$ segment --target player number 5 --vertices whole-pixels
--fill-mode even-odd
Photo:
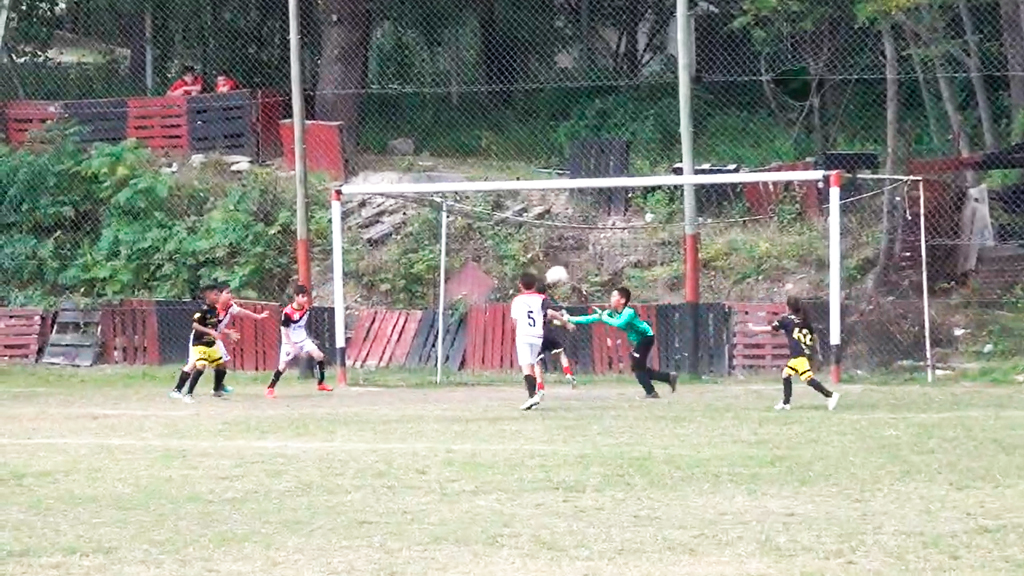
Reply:
[[[528,323],[530,328],[536,327],[536,321],[534,317],[533,312],[532,310],[528,310],[527,315]]]

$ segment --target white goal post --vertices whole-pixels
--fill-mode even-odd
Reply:
[[[675,175],[635,177],[452,182],[409,184],[333,184],[331,191],[331,199],[336,350],[339,384],[346,385],[346,338],[343,284],[343,222],[342,201],[345,197],[363,195],[418,197],[438,202],[441,214],[440,247],[439,299],[437,315],[437,346],[443,342],[445,297],[448,204],[444,194],[464,193],[481,194],[515,191],[528,191],[666,187],[681,187],[685,185],[726,185],[731,184],[817,182],[828,185],[829,224],[829,335],[834,359],[832,376],[835,381],[840,378],[842,274],[841,251],[841,202],[840,187],[844,174],[838,171],[809,170],[803,171],[750,172],[701,175]],[[443,353],[437,355],[436,380],[440,384],[442,375]],[[894,180],[912,180],[905,177],[885,177]],[[927,287],[924,292],[927,319]],[[927,355],[931,366],[930,344]]]

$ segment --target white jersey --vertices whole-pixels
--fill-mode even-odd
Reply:
[[[544,314],[543,307],[544,295],[533,292],[525,292],[515,297],[511,304],[511,316],[516,322],[516,343],[543,341],[544,331]]]
[[[241,309],[236,303],[232,303],[227,310],[221,312],[218,325],[216,329],[218,333],[222,332],[230,323],[233,316]]]
[[[286,330],[292,343],[297,344],[303,342],[308,339],[308,335],[306,331],[306,325],[309,315],[309,306],[301,310],[297,310],[291,305],[289,305],[283,310],[281,323],[282,329]]]

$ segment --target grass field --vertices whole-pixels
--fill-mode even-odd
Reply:
[[[173,370],[53,369],[0,367],[0,483],[4,490],[0,522],[0,573],[41,575],[202,574],[568,574],[575,575],[1024,573],[1024,397],[1019,386],[849,386],[837,411],[829,413],[809,389],[798,389],[792,412],[775,414],[776,385],[690,385],[661,401],[638,401],[636,385],[594,385],[575,392],[553,385],[541,411],[519,413],[524,394],[518,387],[348,389],[322,395],[286,376],[277,401],[264,400],[258,378],[231,376],[238,390],[227,402],[208,397],[208,381],[196,406],[165,398]]]

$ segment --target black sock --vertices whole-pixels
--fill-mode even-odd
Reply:
[[[323,384],[325,380],[325,360],[318,360],[315,365],[316,375],[318,384]]]
[[[181,392],[190,379],[191,373],[184,370],[183,369],[179,375],[178,381],[175,387],[175,391]]]
[[[807,382],[808,385],[814,389],[827,398],[831,398],[833,393],[826,388],[815,378],[810,378]]]
[[[647,373],[650,380],[655,381],[666,383],[670,383],[670,375],[668,372],[656,371],[652,369],[648,368]]]
[[[191,375],[191,376],[187,393],[188,395],[192,395],[199,381],[202,376],[204,371],[197,368]]]
[[[271,381],[268,387],[272,389],[275,388],[283,373],[281,370],[275,370],[272,377]]]
[[[224,389],[224,382],[227,372],[227,370],[223,368],[216,368],[214,372],[214,392],[221,391]]]
[[[530,398],[531,398],[536,394],[537,386],[537,381],[535,376],[531,375],[524,375],[524,380],[527,391]]]
[[[647,395],[653,395],[656,391],[652,384],[649,372],[646,370],[644,371],[640,371],[634,372],[634,375],[644,390]]]
[[[783,391],[784,393],[783,404],[789,405],[791,400],[792,394],[792,381],[791,377],[787,376],[783,378]]]

